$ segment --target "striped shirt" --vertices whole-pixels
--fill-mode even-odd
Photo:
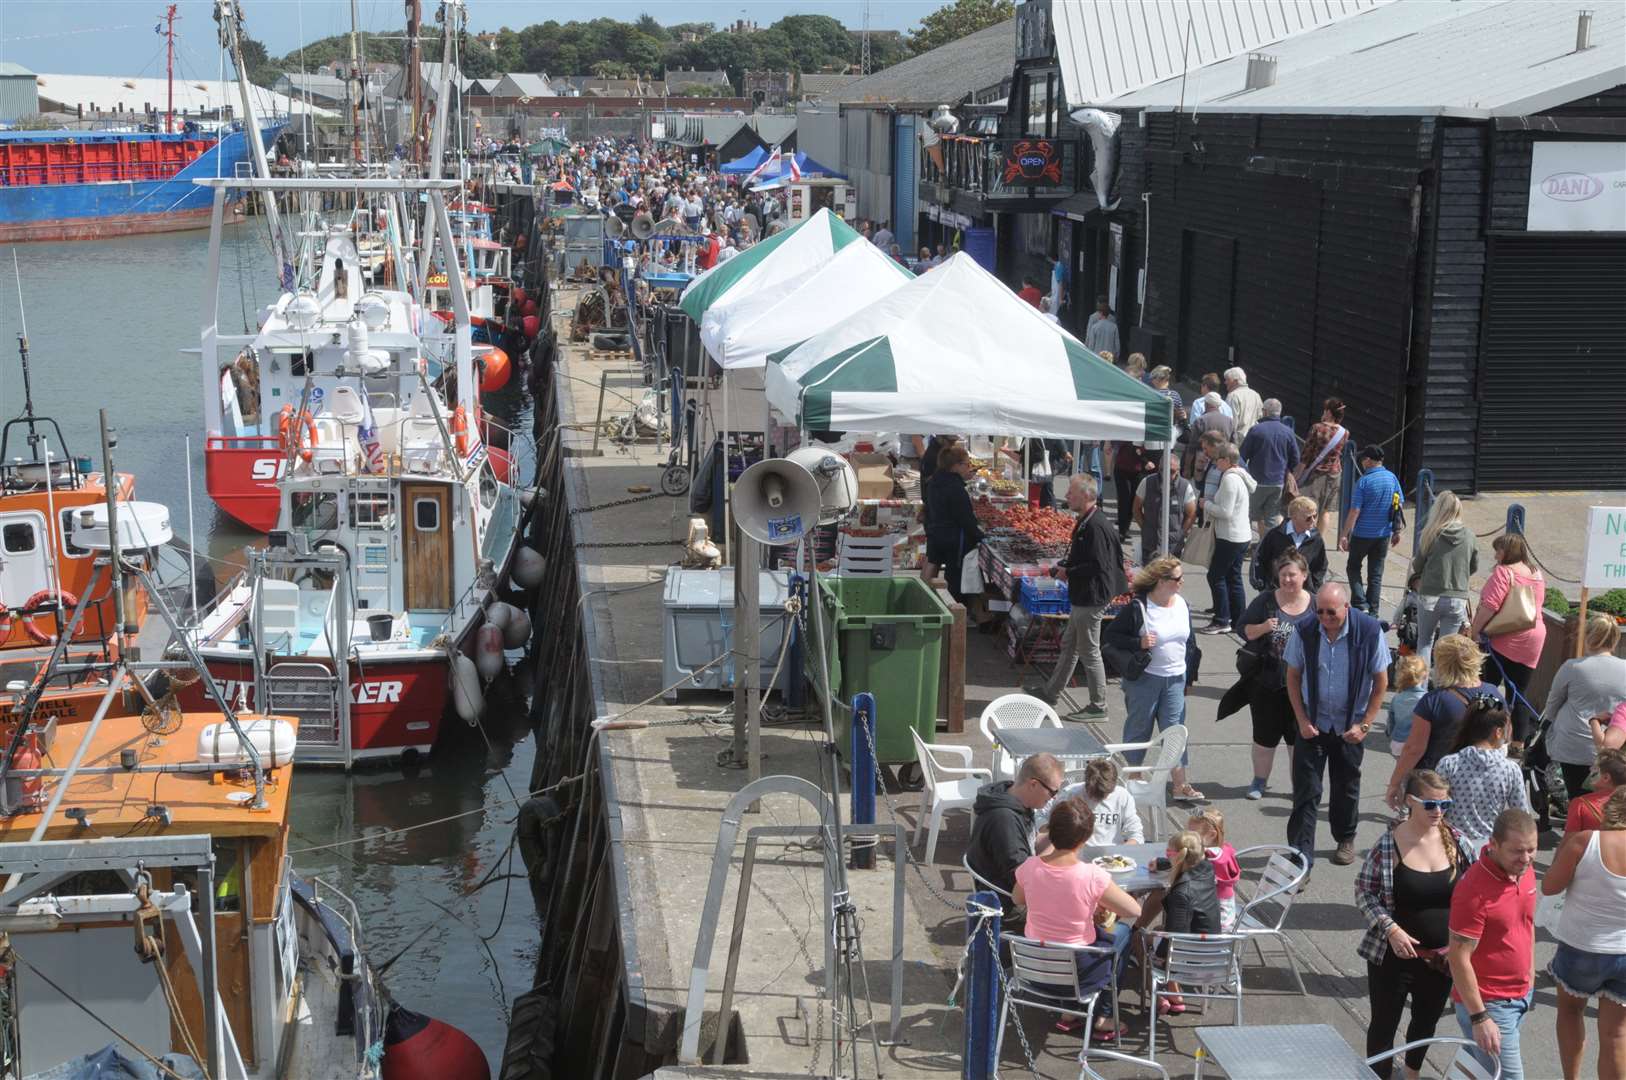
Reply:
[[[1388,537],[1392,534],[1391,517],[1395,497],[1400,491],[1399,481],[1391,471],[1379,466],[1362,476],[1356,484],[1352,497],[1351,506],[1360,512],[1351,535],[1366,539]]]

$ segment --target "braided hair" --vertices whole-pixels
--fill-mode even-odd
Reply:
[[[1423,791],[1442,791],[1450,794],[1450,783],[1436,771],[1425,769],[1415,769],[1407,774],[1404,789],[1406,795],[1421,797]],[[1460,858],[1458,844],[1443,814],[1436,825],[1452,871],[1453,881],[1458,875]]]

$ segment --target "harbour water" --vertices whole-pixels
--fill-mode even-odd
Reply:
[[[515,706],[513,740],[468,738],[460,752],[439,755],[415,770],[389,769],[346,775],[336,771],[300,769],[291,814],[295,870],[319,877],[353,898],[359,911],[364,943],[375,965],[402,951],[385,975],[385,985],[401,1005],[442,1019],[474,1037],[496,1069],[506,1034],[507,1002],[531,985],[539,930],[519,854],[511,848],[516,804],[530,778],[534,746],[525,733],[523,708]],[[35,409],[58,420],[74,454],[97,454],[97,408],[105,407],[118,434],[117,467],[136,476],[137,497],[169,506],[176,536],[187,536],[187,464],[191,464],[193,520],[198,550],[214,560],[216,578],[224,584],[241,564],[241,548],[257,538],[216,511],[203,488],[202,383],[196,356],[181,353],[199,344],[208,232],[200,231],[76,243],[20,245],[0,256],[0,419],[18,415],[23,399],[15,336],[21,329],[11,255],[16,253],[31,349]],[[222,257],[221,327],[231,333],[253,325],[254,310],[276,296],[262,229],[251,223],[229,230]],[[440,824],[396,832],[428,821]]]

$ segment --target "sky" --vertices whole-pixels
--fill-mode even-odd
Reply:
[[[143,76],[164,74],[163,41],[154,32],[167,0],[0,0],[0,60],[18,63],[36,72]],[[552,18],[561,21],[607,16],[630,21],[646,11],[665,24],[700,21],[722,25],[743,18],[765,26],[788,14],[825,14],[855,29],[862,24],[863,0],[594,0],[590,3],[549,0],[467,0],[469,29],[476,32],[508,26],[515,29]],[[241,0],[247,31],[277,57],[308,41],[349,30],[349,0]],[[184,74],[197,78],[215,76],[220,64],[211,0],[177,0],[178,61]],[[874,29],[908,30],[947,0],[870,0],[870,25]],[[405,22],[402,0],[356,0],[361,29],[399,29]],[[438,7],[436,0],[421,0],[426,23]]]

